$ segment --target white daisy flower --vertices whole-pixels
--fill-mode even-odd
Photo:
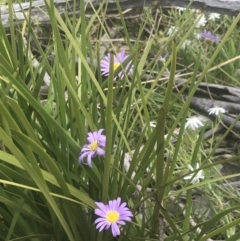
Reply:
[[[220,14],[216,13],[210,13],[208,17],[208,20],[213,21],[217,20],[215,19],[220,19]]]
[[[182,45],[181,48],[182,49],[184,50],[186,47],[187,46],[191,44],[191,40],[185,40]]]
[[[150,127],[155,128],[157,124],[156,121],[150,121]]]
[[[172,26],[168,29],[167,34],[169,36],[170,36],[177,32],[178,30],[178,28],[174,26]]]
[[[185,129],[189,128],[190,129],[195,130],[202,126],[203,126],[203,124],[201,120],[199,120],[199,118],[195,116],[192,117],[188,118],[187,117],[187,121],[185,125]]]
[[[197,28],[204,27],[206,25],[207,21],[205,15],[203,14],[199,20],[199,17],[196,19],[197,23],[195,27]]]
[[[209,115],[215,114],[216,116],[220,114],[227,112],[226,111],[224,108],[220,107],[212,107],[214,108],[210,108],[209,111],[208,109]]]
[[[200,181],[200,179],[204,179],[205,178],[203,172],[203,170],[200,170],[196,173],[198,174],[193,173],[188,175],[185,177],[184,176],[184,180],[188,180],[193,179],[189,182],[192,183],[199,183]],[[188,168],[192,171],[194,171],[194,169],[189,163]],[[196,169],[199,169],[199,165],[198,162],[196,165]]]
[[[150,121],[150,123],[149,123],[151,128],[154,129],[152,128],[156,128],[157,124],[157,122],[155,121]],[[146,128],[147,124],[145,124],[142,129],[142,131]]]
[[[176,7],[176,10],[178,10],[178,12],[181,12],[186,10],[186,8],[182,7]]]
[[[196,38],[196,39],[200,40],[202,37],[200,33],[194,33],[194,34]]]

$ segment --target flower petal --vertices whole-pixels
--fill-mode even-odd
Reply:
[[[115,223],[114,222],[111,226],[112,233],[115,238],[117,235],[120,235],[120,230],[117,224]]]

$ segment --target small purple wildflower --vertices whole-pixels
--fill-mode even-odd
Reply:
[[[202,38],[206,40],[207,40],[218,43],[218,41],[219,43],[221,39],[220,38],[220,37],[214,35],[209,31],[207,31],[206,29],[200,34],[201,38]]]
[[[104,129],[100,129],[100,130],[94,132],[90,132],[86,135],[88,135],[87,140],[89,143],[90,144],[85,144],[81,150],[80,154],[78,159],[79,163],[83,163],[89,165],[92,169],[92,158],[96,156],[96,155],[100,156],[104,156],[105,155],[105,151],[101,148],[106,146],[106,136],[101,134],[103,130]],[[84,158],[87,157],[87,163],[84,162]]]
[[[118,224],[123,225],[125,225],[125,221],[131,221],[131,217],[133,217],[133,215],[131,211],[126,207],[126,203],[124,201],[121,205],[121,199],[119,196],[118,198],[114,200],[110,200],[107,205],[101,202],[95,202],[96,204],[99,208],[95,209],[95,214],[99,216],[101,216],[100,217],[96,219],[94,223],[96,224],[96,229],[99,229],[99,232],[103,230],[103,229],[108,230],[111,226],[112,235],[115,237],[120,234],[120,230],[118,226]]]
[[[114,71],[127,59],[129,55],[126,55],[124,50],[116,55],[114,55],[113,65]],[[107,54],[100,62],[101,69],[102,75],[107,76],[109,75],[110,59],[110,54]],[[132,73],[133,69],[133,67],[131,61],[126,65],[125,70],[125,71],[129,71],[127,72]],[[121,80],[124,76],[124,70],[123,70],[118,73],[118,76]],[[113,79],[116,80],[117,76]]]

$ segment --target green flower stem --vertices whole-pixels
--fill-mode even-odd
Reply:
[[[158,221],[160,207],[162,204],[162,202],[164,194],[164,187],[163,189],[164,181],[163,177],[164,173],[164,142],[165,126],[165,122],[168,111],[170,99],[171,99],[175,73],[176,67],[176,45],[173,41],[172,48],[172,58],[170,76],[168,84],[164,101],[163,105],[159,112],[157,125],[156,130],[157,136],[156,134],[157,144],[157,158],[155,159],[156,163],[156,180],[157,198],[152,219],[152,229],[153,233],[158,233],[158,224],[157,219]]]
[[[108,82],[107,104],[106,111],[106,142],[105,155],[104,168],[103,187],[102,200],[105,204],[106,203],[108,198],[109,180],[110,170],[111,161],[112,143],[112,113],[113,93],[113,85],[114,73],[113,64],[114,60],[113,57],[113,53],[111,53],[110,56],[110,62]]]
[[[183,231],[188,230],[189,230],[190,226],[190,222],[189,222],[191,214],[192,208],[192,189],[190,190],[188,190],[186,196],[186,206],[185,217],[183,225]],[[183,236],[183,240],[188,241],[189,239],[188,233]]]

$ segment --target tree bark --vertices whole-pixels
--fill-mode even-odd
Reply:
[[[31,12],[30,20],[31,18],[31,24],[36,25],[44,25],[49,24],[49,19],[47,13],[46,5],[44,0],[37,0],[19,4],[13,4],[14,24],[22,23],[25,19],[24,12],[28,17]],[[240,0],[194,0],[191,5],[191,9],[192,8],[200,9],[204,11],[232,15],[237,15],[240,11]],[[146,6],[154,6],[152,7],[161,6],[172,6],[187,7],[191,1],[187,0],[119,0],[122,10]],[[62,17],[67,13],[69,17],[72,15],[72,11],[74,2],[76,2],[76,15],[80,15],[80,0],[53,0],[56,8]],[[102,2],[106,2],[107,6],[107,11],[110,12],[117,10],[116,0],[84,0],[86,3],[86,13],[92,12],[92,8],[89,3],[90,1],[96,9]],[[0,6],[1,15],[1,19],[4,29],[9,29],[10,25],[9,20],[9,10],[8,6]],[[46,0],[46,3],[48,3],[52,0]]]

